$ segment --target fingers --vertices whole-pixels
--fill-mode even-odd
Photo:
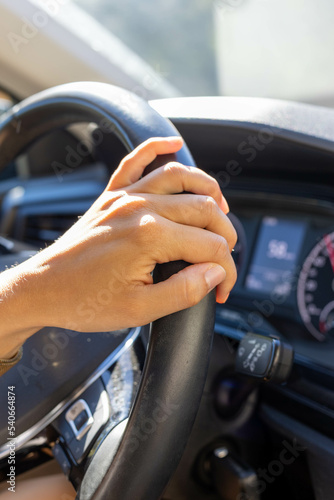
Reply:
[[[208,291],[204,275],[213,266],[221,271],[212,271],[224,276],[224,280],[220,280],[217,290],[217,300],[224,303],[236,280],[236,269],[230,252],[236,243],[236,232],[226,216],[229,208],[216,180],[195,167],[188,167],[175,163],[170,163],[158,169],[141,179],[144,169],[159,155],[174,153],[182,147],[183,141],[178,136],[168,138],[155,138],[145,142],[124,159],[112,177],[105,193],[126,188],[124,193],[141,199],[138,204],[144,203],[140,215],[140,237],[145,243],[144,248],[150,248],[152,263],[182,260],[194,264],[178,275],[167,280],[165,286],[180,287],[178,294],[179,305],[165,312],[164,314],[190,306],[188,301],[200,300]],[[189,299],[193,294],[192,282],[198,287],[196,298]],[[182,288],[182,280],[186,279],[186,294]],[[191,195],[184,194],[174,195],[186,192],[195,193]],[[160,285],[146,285],[146,287],[156,287]],[[150,231],[154,226],[153,237]],[[156,228],[160,229],[155,235]]]
[[[108,221],[109,216],[117,217],[120,227],[135,249],[136,254],[145,255],[149,262],[152,270],[156,264],[178,260],[182,260],[194,264],[209,262],[218,264],[225,269],[227,276],[223,284],[218,286],[217,295],[217,301],[223,302],[235,283],[236,279],[236,271],[231,252],[237,241],[237,234],[232,224],[228,218],[219,208],[213,198],[199,195],[184,194],[178,195],[140,195],[117,191],[117,198],[104,203],[104,220]]]
[[[205,194],[214,198],[224,213],[228,213],[229,209],[228,205],[220,190],[218,182],[206,173],[194,167],[187,167],[177,163],[170,163],[152,172],[143,179],[139,180],[145,168],[159,155],[174,153],[181,149],[183,142],[182,138],[176,136],[167,138],[153,138],[145,142],[124,158],[120,165],[113,175],[108,185],[107,190],[114,190],[128,187],[128,191],[140,193],[148,193],[165,194],[180,193],[185,191],[200,194]]]
[[[230,245],[224,237],[205,230],[186,226],[182,226],[183,230],[182,243],[175,233],[175,247],[180,247],[172,249],[178,257],[169,260],[183,260],[190,263],[213,262],[223,267],[226,272],[226,277],[223,283],[217,286],[217,302],[225,302],[236,281],[237,277],[235,264],[230,252]]]
[[[228,213],[229,209],[228,205],[221,192],[218,182],[213,178],[198,168],[185,166],[178,163],[170,163],[152,172],[144,178],[138,181],[127,189],[128,192],[164,194],[172,194],[185,192],[189,192],[197,194],[211,196],[222,210],[224,213]]]
[[[143,286],[140,292],[143,298],[143,307],[142,314],[149,318],[152,322],[159,317],[167,315],[187,308],[193,306],[203,299],[208,292],[225,280],[226,276],[225,270],[220,266],[213,263],[202,263],[193,265],[186,268],[163,282],[156,284]]]
[[[205,229],[175,223],[157,216],[151,217],[147,224],[141,226],[139,239],[136,243],[137,248],[141,247],[148,248],[154,264],[168,262],[178,260],[182,260],[192,264],[198,264],[208,262],[219,264],[226,272],[226,278],[222,284],[218,286],[217,293],[217,301],[224,302],[236,282],[237,275],[235,265],[229,247],[236,243],[232,239],[229,243],[223,236],[214,233]]]
[[[181,137],[175,136],[176,137],[156,138],[150,139],[144,142],[131,153],[124,158],[117,169],[112,176],[107,188],[109,190],[121,189],[134,183],[141,177],[145,168],[159,155],[175,153],[181,149],[183,145],[183,141]]]
[[[145,195],[146,203],[149,210],[171,221],[179,224],[201,228],[204,228],[225,238],[228,243],[230,252],[234,247],[237,240],[237,234],[229,218],[222,212],[213,198],[209,196],[203,196],[191,194],[176,195],[167,195],[163,196],[157,195]]]

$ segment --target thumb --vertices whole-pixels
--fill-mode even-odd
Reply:
[[[144,302],[147,309],[147,315],[150,321],[187,308],[193,306],[202,300],[208,293],[225,279],[226,275],[226,271],[219,265],[212,263],[202,263],[189,266],[182,270],[165,281],[144,287],[145,293],[145,298]]]

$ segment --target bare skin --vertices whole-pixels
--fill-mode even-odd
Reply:
[[[182,139],[176,138],[154,138],[144,143],[122,161],[105,190],[88,211],[59,240],[30,259],[0,275],[0,358],[11,358],[24,341],[44,326],[67,328],[83,332],[106,331],[146,324],[160,317],[196,304],[217,285],[217,302],[225,302],[236,280],[236,272],[231,252],[236,242],[236,232],[226,215],[228,206],[216,181],[199,169],[170,163],[141,179],[144,169],[157,155],[177,152],[182,146]],[[193,264],[163,283],[153,284],[151,273],[156,264],[182,259]],[[186,191],[194,194],[173,195]]]

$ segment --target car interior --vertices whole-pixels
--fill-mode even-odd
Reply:
[[[217,180],[230,206],[230,218],[239,236],[233,254],[239,277],[226,303],[217,305],[212,292],[199,305],[145,325],[113,332],[80,333],[48,326],[26,341],[21,361],[0,378],[0,488],[6,489],[9,460],[7,398],[8,387],[15,387],[16,408],[16,480],[44,470],[60,470],[73,485],[79,500],[189,500],[332,500],[334,492],[334,206],[334,110],[327,106],[266,97],[225,95],[153,98],[109,83],[80,81],[62,84],[19,98],[5,86],[0,104],[0,271],[23,261],[61,236],[96,201],[122,158],[149,137],[180,134],[186,145],[173,157],[160,157],[151,169],[172,160],[203,169]],[[160,282],[183,267],[186,263],[175,262],[156,266],[155,279]]]

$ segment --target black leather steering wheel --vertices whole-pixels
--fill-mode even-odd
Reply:
[[[150,340],[141,382],[136,399],[127,422],[123,422],[107,436],[96,452],[88,467],[77,496],[81,500],[156,500],[160,497],[182,454],[192,427],[200,401],[206,376],[213,334],[215,305],[215,292],[211,293],[196,306],[155,321],[151,326]],[[42,136],[56,129],[80,122],[93,122],[100,126],[109,127],[123,143],[129,152],[150,137],[178,135],[177,131],[169,121],[163,118],[139,97],[127,91],[106,84],[83,82],[63,85],[40,93],[16,105],[5,115],[0,124],[0,169],[6,165]],[[186,263],[177,262],[156,266],[155,281],[163,280],[181,269]],[[188,165],[194,165],[194,161],[186,146],[173,159]],[[154,421],[152,432],[145,434],[145,439],[138,441],[138,431],[149,419]],[[154,167],[166,162],[166,158],[160,157]]]

